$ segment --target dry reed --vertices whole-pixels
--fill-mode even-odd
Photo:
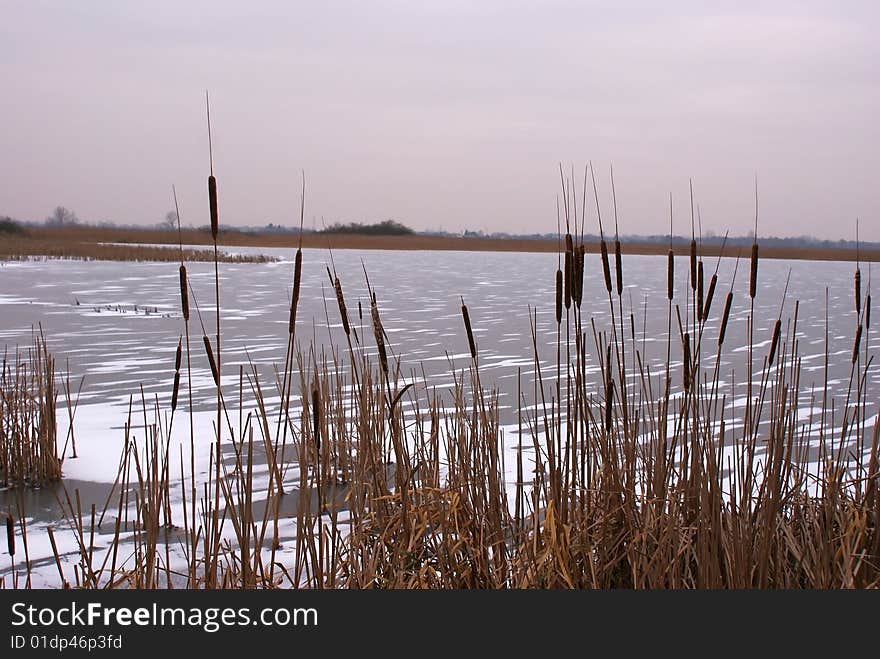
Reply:
[[[0,486],[20,486],[41,487],[59,479],[61,475],[63,456],[58,452],[56,411],[57,399],[55,361],[49,350],[42,330],[33,337],[32,345],[24,356],[17,351],[12,355],[4,354],[0,379]]]
[[[823,415],[802,421],[797,305],[788,326],[776,317],[768,353],[754,385],[749,365],[748,401],[743,410],[728,395],[720,364],[732,318],[733,280],[720,317],[710,318],[718,268],[703,296],[703,264],[692,241],[689,277],[696,329],[679,319],[680,334],[668,333],[667,355],[681,350],[681,375],[670,374],[671,356],[657,373],[637,344],[635,314],[629,312],[629,339],[624,331],[622,247],[615,238],[616,307],[613,303],[607,243],[600,241],[604,286],[610,302],[611,325],[605,329],[582,303],[586,277],[574,182],[563,179],[567,233],[548,306],[553,305],[557,324],[554,364],[548,368],[532,314],[534,389],[528,399],[517,381],[516,481],[508,484],[499,392],[481,384],[477,348],[468,307],[462,297],[461,310],[471,361],[462,371],[454,367],[450,400],[442,400],[426,377],[403,379],[399,356],[391,364],[374,288],[366,280],[378,365],[363,345],[349,343],[348,365],[338,351],[293,350],[302,266],[301,247],[297,252],[288,328],[288,357],[278,383],[278,424],[273,437],[269,426],[270,410],[255,367],[238,384],[253,391],[256,409],[237,425],[217,423],[206,482],[181,487],[184,530],[173,529],[167,427],[147,421],[147,402],[143,401],[144,435],[134,438],[129,414],[112,508],[116,519],[102,537],[109,550],[96,552],[95,532],[105,515],[81,505],[78,493],[64,498],[65,522],[76,539],[76,558],[62,557],[51,528],[48,532],[61,583],[80,587],[299,588],[811,588],[880,586],[880,498],[877,494],[880,424],[866,430],[867,331],[870,326],[870,292],[855,331],[850,388],[833,441],[825,419],[841,413],[833,401],[823,401]],[[230,412],[219,391],[219,369],[206,331],[202,339],[218,395],[218,419]],[[758,249],[755,239],[750,266],[748,327],[754,328]],[[350,330],[342,287],[335,273],[330,276],[346,338]],[[671,327],[675,255],[667,253],[667,294]],[[182,342],[175,353],[175,395],[181,378]],[[259,453],[267,468],[258,487],[255,465]],[[714,349],[703,342],[716,325],[719,331]],[[175,563],[170,547],[179,547],[184,561]],[[298,373],[299,393],[293,394],[293,372]],[[282,540],[295,546],[281,556]],[[292,412],[291,399],[301,402],[299,413]],[[282,538],[283,521],[293,536]],[[152,417],[162,417],[158,401]]]

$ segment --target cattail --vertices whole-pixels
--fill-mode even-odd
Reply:
[[[175,359],[175,371],[179,371],[181,366],[182,358],[182,339],[180,339],[176,350]]]
[[[861,276],[860,269],[857,267],[855,271],[854,280],[855,302],[855,307],[858,316],[861,312]]]
[[[708,319],[709,313],[713,299],[715,290],[717,283],[717,273],[713,273],[706,296],[703,311],[703,319]]]
[[[570,309],[572,298],[572,288],[573,272],[574,268],[573,263],[573,253],[567,249],[564,256],[564,269],[565,274],[564,283],[564,299],[566,309]]]
[[[673,299],[674,285],[674,253],[671,247],[668,251],[667,278],[667,297],[670,302]]]
[[[176,410],[178,401],[180,380],[180,370],[175,371],[171,404],[172,413]]]
[[[203,340],[209,362],[209,364],[215,385],[219,386],[219,374],[213,352],[209,337],[207,335],[203,335]]]
[[[387,377],[388,371],[388,366],[386,349],[383,336],[384,332],[381,322],[376,301],[376,296],[374,291],[371,301],[371,314],[375,341],[376,341],[382,371]]]
[[[871,297],[870,292],[866,297],[865,322],[865,326],[868,331],[870,328],[871,306]]]
[[[462,303],[461,310],[465,326],[471,355],[472,359],[476,361],[477,355],[475,343],[470,319],[467,307],[464,303]]]
[[[184,320],[188,322],[190,317],[187,280],[187,271],[185,265],[181,265],[179,269],[180,290],[182,306],[182,312]]]
[[[556,290],[555,307],[557,324],[561,323],[562,316],[563,294],[563,276],[561,268],[556,270]]]
[[[582,300],[583,284],[584,253],[579,248],[575,249],[572,259],[573,261],[573,274],[572,297],[575,304],[580,308]]]
[[[574,298],[575,260],[575,254],[572,235],[568,232],[565,237],[564,272],[564,297],[566,309],[570,309],[572,300]]]
[[[336,294],[337,302],[340,314],[342,319],[343,327],[346,336],[350,335],[349,319],[348,318],[342,289],[340,281],[337,275],[334,282],[334,287]]]
[[[702,323],[704,318],[703,308],[704,300],[704,276],[703,261],[699,260],[697,267],[697,309],[698,323]]]
[[[690,245],[689,255],[690,257],[690,283],[692,290],[696,290],[697,280],[697,247],[696,240],[692,238]]]
[[[718,343],[719,347],[724,343],[726,331],[733,299],[733,292],[728,292],[725,303],[719,335]]]
[[[610,269],[607,245],[606,241],[603,238],[600,242],[600,247],[603,271],[606,289],[609,294],[612,292],[612,287]]]
[[[6,518],[6,522],[7,542],[9,555],[14,557],[15,553],[15,535],[14,520],[11,514],[7,513]]]
[[[211,227],[212,237],[215,242],[218,239],[219,227],[216,178],[211,174],[208,178],[208,184]]]
[[[860,323],[857,328],[854,344],[852,356],[852,363],[855,364],[858,358],[863,329],[863,327]]]
[[[758,246],[757,242],[754,242],[751,251],[750,274],[750,298],[754,299],[756,295],[757,278],[758,270]]]
[[[321,413],[319,392],[317,388],[313,388],[312,395],[313,434],[316,450],[316,454],[320,459],[321,437]]]
[[[689,333],[685,333],[683,340],[683,387],[686,392],[690,390],[691,380],[691,374],[690,372],[691,358],[690,337]]]
[[[358,313],[359,321],[361,322],[363,321],[363,317],[361,300],[359,298],[358,303]]]
[[[171,407],[173,413],[176,409],[178,400],[180,380],[180,369],[182,357],[182,338],[178,344],[175,357],[175,371],[172,395]]]
[[[289,334],[293,334],[295,330],[296,315],[300,293],[301,280],[302,262],[302,253],[301,248],[297,250],[295,258],[294,279],[289,319]]]
[[[622,267],[622,256],[621,243],[619,239],[615,239],[615,254],[616,276],[616,284],[618,296],[622,295],[623,282]]]
[[[772,366],[777,348],[778,346],[781,328],[781,319],[777,319],[775,323],[772,337],[769,358],[769,365]]]

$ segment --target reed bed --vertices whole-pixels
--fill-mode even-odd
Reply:
[[[0,376],[0,487],[43,487],[61,478],[62,457],[58,454],[56,406],[58,392],[54,358],[48,349],[44,335],[40,332],[34,336],[32,346],[26,351],[4,352]]]
[[[62,240],[47,240],[24,237],[14,237],[1,241],[0,246],[0,260],[22,261],[36,258],[116,261],[147,261],[174,262],[179,260],[181,255],[177,248],[146,245],[123,245],[103,244],[95,242],[66,242]],[[237,263],[263,263],[278,260],[264,255],[245,255],[220,252],[217,257],[220,262]],[[212,250],[187,248],[184,252],[185,259],[193,262],[214,262],[215,257]]]
[[[744,370],[722,374],[721,357],[730,347],[727,332],[735,288],[704,255],[696,232],[687,252],[688,285],[676,288],[676,253],[668,250],[666,360],[651,364],[643,353],[636,311],[625,297],[627,250],[619,239],[616,194],[612,184],[614,238],[607,241],[593,168],[579,190],[573,174],[561,176],[559,264],[548,308],[555,308],[555,362],[547,369],[534,307],[523,310],[532,330],[534,376],[518,377],[517,432],[503,432],[496,389],[481,378],[478,316],[461,299],[462,327],[470,358],[454,370],[455,384],[445,398],[392,348],[383,326],[381,297],[364,271],[370,306],[350,319],[341,278],[328,268],[332,300],[347,340],[343,347],[301,342],[297,311],[302,264],[301,243],[295,260],[285,359],[272,382],[262,381],[254,365],[231,374],[221,358],[219,277],[212,292],[218,303],[214,340],[200,315],[201,333],[217,391],[216,421],[206,478],[196,479],[189,314],[197,293],[187,284],[185,254],[178,253],[183,324],[173,367],[173,389],[169,410],[154,402],[131,403],[115,485],[104,506],[82,506],[78,491],[62,497],[65,522],[49,529],[60,585],[87,588],[872,588],[880,584],[880,423],[867,383],[873,356],[870,352],[870,292],[856,268],[849,384],[844,401],[830,396],[827,374],[820,400],[810,400],[822,413],[801,414],[809,390],[802,384],[798,329],[803,309],[779,290],[779,315],[767,337],[754,324],[761,256],[756,239],[749,256],[749,343]],[[588,187],[595,201],[601,272],[587,270]],[[585,302],[585,286],[604,288],[611,322],[602,327]],[[18,538],[27,543],[22,510],[7,525],[11,556]],[[172,428],[189,423],[190,447],[171,448]],[[62,528],[76,539],[74,553],[59,551],[54,535]],[[209,179],[212,224],[217,215],[217,182],[212,173]],[[21,572],[30,584],[32,565],[27,559],[12,570],[15,585]],[[237,379],[239,400],[231,400],[220,383]]]
[[[398,236],[372,236],[357,234],[334,234],[328,238],[336,249],[497,251],[554,253],[559,251],[556,241],[542,238],[498,237],[465,237],[421,234]],[[56,227],[26,227],[29,239],[49,245],[116,243],[133,247],[143,245],[163,245],[174,246],[179,244],[209,247],[213,245],[212,234],[208,225],[203,229],[181,228],[180,232],[164,229],[77,225]],[[217,243],[222,247],[262,247],[289,249],[292,244],[299,243],[305,248],[327,249],[328,234],[306,230],[300,235],[296,232],[226,231],[220,230]],[[880,261],[880,250],[875,248],[861,249],[859,255],[852,248],[825,246],[792,246],[762,245],[762,259],[800,259],[834,261]],[[668,247],[664,243],[628,240],[626,245],[627,253],[635,255],[665,255]],[[592,237],[585,237],[584,246],[592,254],[598,253],[600,243]],[[717,256],[722,250],[717,243],[701,247],[704,256]],[[689,243],[677,241],[673,246],[676,256],[689,254]]]

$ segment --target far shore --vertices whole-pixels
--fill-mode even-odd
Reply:
[[[301,246],[308,248],[386,250],[434,250],[556,253],[559,249],[559,242],[554,240],[519,238],[461,237],[420,235],[379,236],[375,235],[303,233]],[[31,247],[78,244],[81,251],[91,245],[98,249],[100,243],[125,243],[133,245],[162,244],[172,247],[181,242],[186,245],[212,245],[209,231],[186,229],[181,232],[156,229],[117,228],[82,226],[65,227],[28,227],[27,236],[15,240],[33,243]],[[880,261],[880,249],[865,249],[858,251],[847,248],[761,246],[759,237],[760,254],[762,258],[838,261]],[[262,233],[220,230],[220,247],[250,247],[297,248],[299,237],[296,233]],[[666,255],[668,244],[627,240],[622,243],[622,253],[636,255]],[[738,254],[748,257],[748,247],[727,245],[722,255],[734,257]],[[704,245],[699,252],[705,256],[717,256],[721,251],[720,245]],[[676,244],[673,249],[679,255],[688,253],[688,245]],[[599,243],[587,241],[587,251],[593,253],[599,252]]]

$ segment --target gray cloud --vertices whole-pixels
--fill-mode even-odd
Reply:
[[[306,212],[317,221],[398,219],[420,228],[551,231],[556,224],[557,163],[596,163],[603,204],[609,205],[608,164],[613,160],[624,231],[635,233],[663,232],[669,191],[685,209],[688,178],[693,176],[706,230],[746,233],[751,226],[753,176],[760,177],[762,233],[851,238],[856,216],[862,217],[863,237],[880,241],[877,200],[872,183],[878,167],[879,53],[872,27],[880,17],[874,3],[532,2],[263,2],[258,7],[218,0],[214,2],[3,2],[0,29],[0,123],[0,175],[4,179],[0,213],[40,219],[59,203],[76,209],[81,218],[157,223],[170,207],[170,184],[177,184],[185,223],[205,224],[207,156],[202,93],[210,88],[215,128],[215,159],[224,221],[236,224],[295,222],[299,170],[305,169],[309,184]],[[683,233],[688,219],[683,212],[676,217]]]

